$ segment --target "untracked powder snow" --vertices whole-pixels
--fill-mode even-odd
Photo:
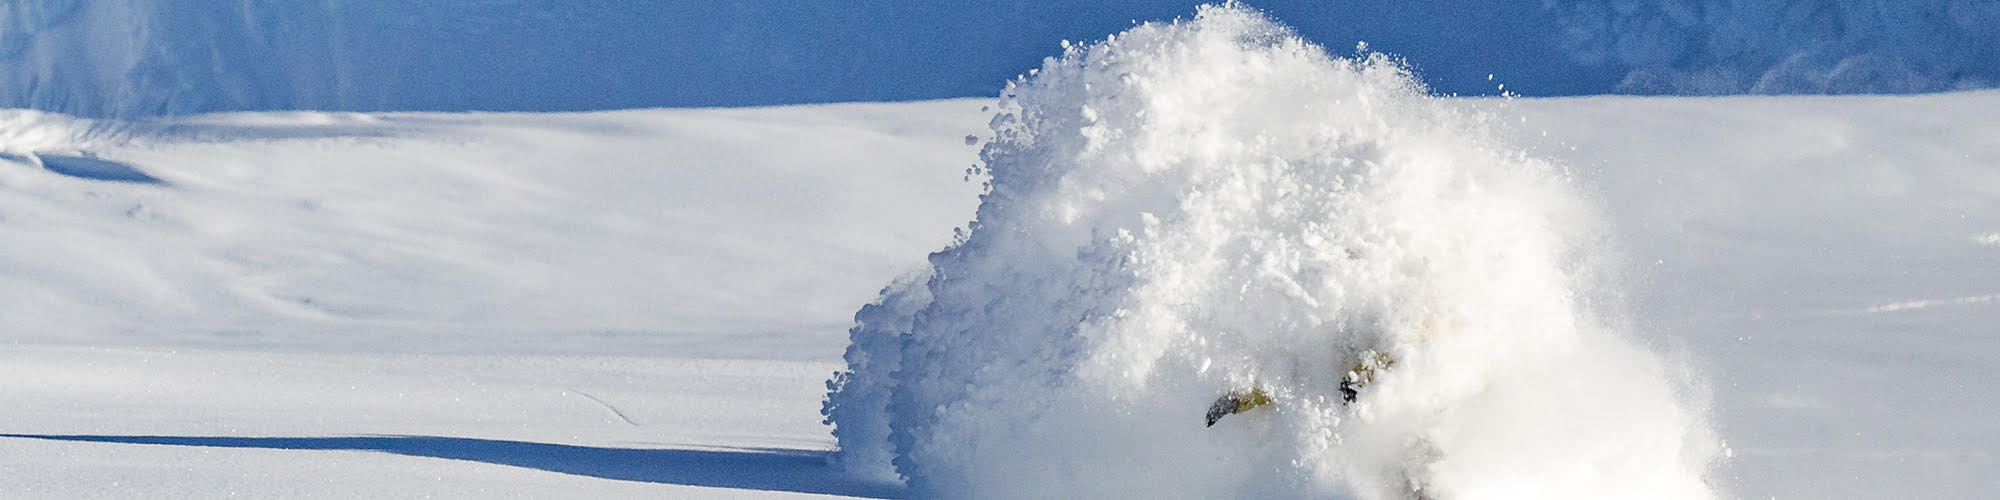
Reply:
[[[1503,120],[1468,103],[1433,98],[1397,61],[1364,51],[1337,57],[1245,7],[1205,7],[1192,20],[1145,24],[1102,41],[1074,46],[1008,87],[975,171],[990,182],[968,232],[858,313],[844,371],[835,375],[824,410],[839,442],[841,463],[856,473],[900,478],[921,498],[1698,498],[1717,497],[1708,475],[1725,448],[1708,424],[1706,391],[1688,369],[1650,350],[1622,310],[1618,251],[1592,203],[1557,166],[1508,143]],[[1252,389],[1266,391],[1273,402],[1203,427],[1202,414],[1219,396]],[[1350,404],[1339,389],[1365,359],[1378,367]]]

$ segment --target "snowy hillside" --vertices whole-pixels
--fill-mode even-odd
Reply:
[[[122,125],[18,114],[4,126],[10,145],[32,138],[44,161],[86,151],[160,181],[136,184],[67,175],[16,160],[2,165],[0,268],[7,279],[0,381],[3,496],[441,495],[450,497],[668,494],[692,497],[794,492],[872,495],[885,491],[817,464],[835,442],[817,413],[854,307],[937,248],[971,215],[973,190],[961,178],[974,153],[962,137],[985,127],[987,100],[913,104],[569,115],[406,115],[243,114]],[[1575,172],[1622,248],[1637,338],[1690,364],[1711,393],[1711,422],[1732,453],[1712,474],[1728,498],[1982,498],[1997,490],[2000,401],[1986,387],[2000,375],[1999,309],[2000,235],[2000,94],[1985,92],[1914,97],[1490,100],[1449,101],[1525,119],[1500,129]],[[705,178],[700,195],[806,204],[804,212],[738,211],[726,202],[688,210],[733,224],[695,227],[664,213],[593,222],[626,206],[699,193],[674,181],[632,186],[634,178]],[[503,192],[521,211],[448,209],[404,185],[455,186],[459,197]],[[282,289],[368,306],[337,315],[272,297]],[[811,149],[828,167],[791,168],[775,160]],[[806,243],[728,246],[791,234],[820,235]],[[844,261],[828,262],[827,245],[867,243]],[[296,201],[310,198],[342,217],[311,217]],[[819,225],[793,222],[802,213],[844,213]],[[806,175],[814,179],[777,192],[767,181]],[[1204,431],[1187,410],[1188,436]],[[659,278],[683,271],[704,282]],[[897,176],[842,174],[875,168]],[[513,277],[505,268],[548,270]]]
[[[977,101],[547,115],[466,114],[236,114],[134,122],[91,121],[24,111],[0,111],[0,233],[0,402],[0,498],[256,497],[689,497],[895,495],[895,484],[850,478],[825,464],[832,439],[816,411],[843,345],[852,309],[949,239],[977,202],[962,170],[976,159],[964,136],[982,129]]]
[[[0,112],[6,160],[0,162],[0,221],[16,236],[0,252],[0,312],[11,340],[365,350],[630,352],[824,359],[838,354],[843,342],[824,333],[843,330],[853,309],[889,279],[916,266],[911,257],[945,244],[970,211],[977,188],[960,171],[975,160],[963,137],[978,130],[973,102],[572,115],[276,114],[214,115],[167,121],[97,122],[23,111]]]
[[[0,118],[0,497],[864,497],[1270,497],[1423,498],[1985,498],[2000,490],[2000,395],[2000,201],[2000,91],[1909,96],[1529,99],[1428,97],[1386,59],[1331,57],[1249,12],[1219,8],[1197,21],[1139,28],[1103,43],[1074,46],[996,99],[729,109],[530,114],[280,112],[101,121],[23,110]],[[1254,388],[1271,401],[1204,427],[1199,416],[1218,396]],[[1352,403],[1341,403],[1349,365],[1373,373]]]
[[[113,0],[0,0],[0,105],[97,117],[137,117],[245,110],[444,111],[576,111],[668,106],[731,106],[995,96],[1005,80],[1061,52],[1058,40],[1096,40],[1143,22],[1190,16],[1198,0],[1114,0],[1094,2],[1029,2],[989,0],[958,2],[749,0],[726,2],[575,0],[408,1]],[[1307,38],[1342,51],[1360,42],[1409,59],[1432,89],[1467,95],[1497,93],[1486,75],[1497,75],[1512,92],[1530,95],[1625,93],[1820,93],[1925,91],[1993,86],[2000,75],[2000,4],[1986,0],[1776,0],[1554,1],[1263,0],[1248,3],[1292,24]]]
[[[1658,335],[1654,342],[1693,360],[1714,391],[1714,422],[1735,453],[1722,474],[1743,498],[1983,498],[2000,490],[2000,424],[1985,416],[2000,410],[1990,382],[2000,377],[2000,270],[2000,124],[2000,92],[1980,92],[1911,97],[1651,99],[1573,99],[1517,102],[1528,140],[1546,130],[1541,148],[1569,161],[1606,206],[1635,273],[1626,284],[1641,324]]]

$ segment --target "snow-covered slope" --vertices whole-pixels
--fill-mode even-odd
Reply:
[[[217,498],[221,497],[448,498],[824,498],[829,495],[881,498],[897,495],[899,485],[853,478],[826,464],[828,440],[813,411],[829,363],[620,357],[352,354],[8,346],[0,349],[0,395],[7,402],[0,424],[0,498]]]
[[[0,112],[0,420],[0,498],[92,498],[253,496],[512,498],[895,496],[899,485],[850,477],[825,463],[833,441],[817,414],[825,377],[835,370],[852,308],[949,239],[977,201],[963,171],[976,157],[964,137],[983,128],[977,101],[548,115],[470,114],[235,114],[133,122],[95,121],[24,111]]]
[[[837,443],[817,413],[856,309],[946,245],[973,215],[980,179],[964,180],[977,150],[964,136],[991,139],[989,100],[731,110],[657,110],[578,114],[235,114],[138,121],[93,121],[19,111],[0,118],[0,393],[0,497],[261,496],[671,496],[898,495],[898,486],[837,473],[820,461]],[[1369,96],[1411,107],[1382,121],[1438,119],[1438,129],[1402,136],[1526,171],[1568,171],[1551,196],[1466,214],[1467,221],[1575,205],[1602,222],[1580,245],[1598,249],[1600,306],[1619,337],[1660,355],[1652,361],[1706,390],[1706,424],[1725,446],[1708,479],[1722,498],[1985,498],[2000,490],[2000,399],[1987,388],[2000,372],[2000,92],[1907,97],[1474,99],[1419,100],[1399,93]],[[1205,430],[1195,416],[1227,377],[1131,406],[1172,416],[1136,430],[1174,437],[1135,451],[1079,442],[1060,451],[1079,477],[1128,471],[1155,449],[1240,446],[1233,454],[1283,468],[1299,445],[1283,432],[1295,413],[1243,413]],[[1227,462],[1174,471],[1171,478],[1272,477],[1277,474]],[[1315,491],[1298,483],[1204,484],[1211,490]],[[1154,158],[1109,134],[1099,154]],[[1444,183],[1431,193],[1469,200],[1464,184]],[[1206,318],[1219,326],[1264,310],[1232,302],[1243,315]],[[1520,184],[1482,184],[1488,196],[1519,194]],[[1576,234],[1585,227],[1522,229],[1521,235]],[[1427,172],[1484,171],[1494,165],[1468,162]],[[1481,124],[1449,122],[1448,116],[1492,116]],[[1029,423],[992,412],[994,426]],[[1216,208],[1242,201],[1216,189]],[[1267,359],[1283,353],[1220,347]],[[1494,149],[1463,150],[1467,136]],[[1343,214],[1385,213],[1349,204]],[[1163,141],[1161,152],[1200,144]],[[1107,106],[1102,119],[1130,119]]]
[[[446,111],[577,111],[662,106],[745,106],[817,102],[902,100],[994,95],[1006,79],[1060,52],[1059,40],[1095,40],[1143,22],[1188,17],[1199,0],[1113,0],[1093,2],[966,1],[962,2],[744,0],[719,3],[593,0],[353,0],[331,1],[193,0],[0,0],[0,107],[23,107],[94,117],[135,117],[243,110]],[[1414,62],[1428,85],[1445,93],[1492,94],[1499,90],[1486,76],[1495,74],[1510,92],[1527,94],[1907,92],[1990,86],[2000,81],[2000,5],[1988,0],[1672,0],[1660,1],[1264,0],[1249,3],[1295,25],[1308,39],[1343,50],[1361,41]]]
[[[911,257],[946,243],[969,212],[977,186],[963,179],[975,151],[963,138],[978,129],[976,102],[572,115],[275,114],[205,116],[171,121],[97,122],[22,111],[0,112],[6,158],[0,165],[0,223],[11,235],[0,256],[0,315],[13,341],[373,350],[642,352],[708,356],[835,357],[848,314],[884,282],[914,266]]]
[[[2000,424],[1988,416],[2000,410],[1991,382],[2000,376],[2000,226],[2000,92],[1979,92],[1910,97],[1650,99],[1568,99],[1516,102],[1525,137],[1569,162],[1608,208],[1634,274],[1625,287],[1635,300],[1642,325],[1659,335],[1655,342],[1694,359],[1715,392],[1715,422],[1735,452],[1724,473],[1742,498],[1983,498],[2000,491]]]

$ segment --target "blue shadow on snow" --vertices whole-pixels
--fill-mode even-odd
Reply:
[[[68,435],[0,434],[0,438],[150,445],[297,450],[376,451],[400,455],[470,461],[606,479],[667,484],[879,498],[901,498],[904,489],[899,485],[868,481],[849,476],[826,461],[827,452],[785,449],[690,450],[672,449],[610,448],[502,440],[425,436],[272,437]]]
[[[146,184],[165,184],[162,180],[147,174],[127,164],[106,160],[90,156],[79,156],[44,154],[37,154],[44,168],[56,173],[72,177],[92,180]]]

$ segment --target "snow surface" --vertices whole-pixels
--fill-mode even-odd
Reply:
[[[410,1],[118,0],[0,0],[0,105],[99,117],[137,117],[245,110],[444,111],[579,111],[665,106],[733,106],[994,96],[1005,80],[1061,51],[1059,40],[1096,40],[1143,22],[1187,17],[1200,0],[1111,0],[1091,2],[963,1],[959,2],[746,0],[726,2],[579,0]],[[1422,0],[1266,0],[1250,2],[1294,26],[1309,39],[1343,51],[1359,42],[1409,59],[1427,84],[1443,93],[1497,94],[1491,75],[1516,94],[1907,92],[1993,86],[2000,79],[2000,4],[1987,0]]]
[[[984,100],[726,110],[652,110],[574,114],[250,113],[133,121],[88,120],[24,111],[0,114],[0,402],[0,497],[83,498],[266,496],[623,497],[907,496],[908,489],[824,462],[839,442],[817,413],[854,324],[894,331],[926,297],[923,254],[947,247],[979,203],[970,133],[991,146],[996,187],[1026,180],[1042,143],[1107,161],[1068,186],[1016,194],[1068,202],[1081,224],[1151,203],[1159,229],[1119,236],[1058,231],[1062,205],[1019,205],[979,224],[1039,231],[1016,238],[970,234],[959,247],[1083,242],[1152,252],[1128,269],[1210,283],[1255,283],[1318,254],[1271,252],[1234,275],[1201,267],[1247,264],[1188,255],[1221,234],[1273,247],[1304,235],[1305,210],[1263,216],[1246,207],[1282,174],[1307,179],[1307,170],[1264,161],[1221,170],[1219,160],[1290,152],[1318,133],[1378,146],[1322,149],[1384,166],[1343,171],[1349,191],[1299,189],[1287,199],[1352,200],[1335,194],[1407,195],[1427,186],[1437,214],[1390,203],[1330,204],[1339,221],[1422,222],[1380,231],[1420,243],[1399,255],[1460,255],[1502,233],[1555,244],[1582,258],[1533,265],[1539,252],[1511,239],[1487,253],[1489,270],[1561,270],[1576,300],[1469,279],[1447,288],[1397,276],[1453,276],[1448,258],[1350,283],[1350,297],[1429,297],[1418,304],[1522,304],[1581,318],[1562,338],[1628,357],[1558,358],[1570,371],[1540,378],[1504,356],[1468,358],[1425,373],[1486,373],[1499,397],[1418,419],[1541,439],[1523,449],[1596,451],[1601,426],[1659,428],[1674,412],[1527,432],[1544,423],[1470,417],[1545,414],[1566,408],[1508,408],[1506,402],[1579,401],[1582,415],[1613,414],[1645,393],[1576,399],[1564,388],[1522,397],[1552,380],[1574,388],[1694,384],[1675,396],[1721,446],[1703,480],[1724,498],[1985,498],[2000,490],[2000,399],[1988,389],[2000,375],[2000,144],[2000,92],[1899,97],[1418,99],[1379,63],[1317,64],[1277,36],[1249,45],[1265,65],[1210,80],[1171,71],[1214,55],[1157,58],[1133,45],[1103,51],[1162,89],[1133,94],[1072,58],[1049,72],[1079,79],[1026,85],[1011,107]],[[1349,470],[1391,458],[1359,454],[1304,461],[1316,406],[1350,424],[1366,421],[1304,396],[1327,383],[1313,352],[1255,345],[1256,335],[1327,339],[1303,328],[1214,330],[1209,371],[1190,370],[1185,348],[1136,379],[1120,364],[1162,347],[1146,328],[1086,325],[1130,342],[1088,372],[1094,382],[1012,409],[927,424],[982,434],[1087,428],[1089,421],[1015,419],[1040,404],[1062,417],[1103,417],[1101,436],[1034,450],[1079,468],[1024,471],[1146,486],[1238,474],[1198,488],[1286,495],[1371,486]],[[1146,128],[1134,113],[1143,98],[1274,82],[1319,83],[1298,102],[1365,113],[1311,115],[1251,93],[1234,115],[1202,108],[1150,118],[1165,123],[1272,124],[1264,139],[1201,150],[1246,136],[1240,128]],[[1279,405],[1201,428],[1195,416],[1221,389],[1247,380],[1286,388]],[[1229,298],[1225,288],[1126,287],[1107,281],[1095,297],[1124,296],[1148,314],[1177,311],[1173,297]],[[1026,460],[969,453],[932,462],[934,487],[1020,467]],[[1423,407],[1425,376],[1411,366],[1360,402],[1382,413]],[[1468,480],[1486,466],[1546,467],[1575,457],[1513,454],[1434,474]],[[1202,325],[1247,325],[1271,312],[1249,300],[1220,300]],[[1224,451],[1189,469],[1133,471],[1157,450]],[[1008,262],[959,250],[939,260],[976,278],[1005,275]],[[1138,40],[1229,53],[1236,46],[1158,27]],[[1184,181],[1091,193],[1141,164]],[[1088,129],[1072,114],[1029,126],[1023,110],[1079,110],[1088,103],[1106,126]],[[1257,285],[1254,298],[1303,312],[1289,287]],[[1549,318],[1468,307],[1458,313],[1507,323]],[[1035,132],[1001,141],[985,130],[997,110],[1016,113],[1001,129]],[[1507,217],[1598,223],[1512,226],[1471,223]],[[853,314],[884,287],[919,293]],[[1049,251],[1043,263],[1101,263],[1102,256]],[[1213,185],[1186,210],[1164,192]],[[987,374],[1001,387],[1035,387],[1016,370]],[[1300,366],[1298,375],[1233,362],[1251,358]],[[1033,483],[976,492],[998,497],[1035,495]],[[1057,287],[1079,278],[1013,264]],[[1385,424],[1349,436],[1409,435]],[[1490,344],[1503,355],[1546,343]],[[1102,444],[1165,436],[1124,450]],[[1123,398],[1155,387],[1165,400]],[[1360,253],[1355,266],[1398,254]],[[1588,487],[1560,480],[1521,488]],[[1463,450],[1478,439],[1432,443]],[[1021,325],[1049,318],[994,316]]]
[[[978,102],[729,110],[640,111],[565,115],[288,113],[216,115],[137,122],[94,121],[28,111],[0,111],[0,330],[0,435],[0,497],[639,497],[897,496],[897,484],[853,478],[826,462],[833,441],[816,411],[841,350],[851,310],[926,251],[945,245],[977,201],[963,171],[976,157],[962,137],[979,129]]]
[[[1641,322],[1660,335],[1655,342],[1694,359],[1713,389],[1715,423],[1735,454],[1723,472],[1742,498],[1983,498],[2000,490],[2000,424],[1991,418],[2000,405],[1990,386],[2000,378],[2000,294],[2000,247],[1978,243],[2000,220],[2000,93],[1982,92],[1910,97],[1825,98],[1583,99],[1513,102],[1526,136],[1570,163],[1605,203],[1635,275],[1627,284]]]
[[[23,111],[0,112],[7,160],[0,160],[0,223],[23,235],[0,250],[0,310],[14,341],[374,350],[385,345],[443,351],[683,353],[687,355],[824,359],[840,353],[840,340],[817,334],[844,329],[852,310],[889,278],[914,266],[906,257],[945,244],[970,208],[977,188],[948,166],[971,164],[973,150],[961,140],[976,124],[947,125],[945,109],[977,110],[973,103],[931,103],[911,105],[566,115],[279,114],[213,115],[171,121],[97,122]],[[60,167],[88,162],[96,171]]]
[[[0,496],[12,498],[422,497],[473,498],[621,497],[740,498],[753,491],[757,497],[894,496],[898,485],[854,479],[825,464],[826,437],[811,409],[819,388],[812,382],[832,366],[822,362],[701,360],[630,357],[351,354],[12,346],[0,349],[0,391],[8,401],[0,443]]]

